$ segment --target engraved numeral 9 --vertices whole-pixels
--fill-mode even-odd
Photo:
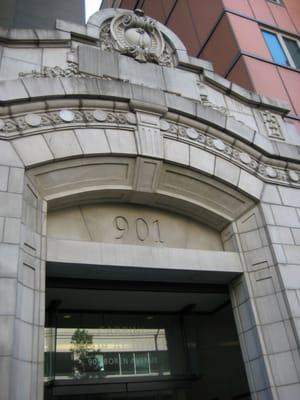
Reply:
[[[125,217],[121,216],[117,216],[116,218],[115,216],[114,223],[116,228],[120,233],[120,235],[115,237],[115,239],[120,239],[127,233],[129,229],[129,225],[127,220]]]

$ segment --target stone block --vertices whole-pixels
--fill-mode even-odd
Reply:
[[[256,359],[261,355],[261,351],[260,347],[259,340],[257,333],[256,328],[254,328],[244,332],[244,337],[246,344],[247,353],[248,357],[248,360],[252,360]]]
[[[0,71],[0,79],[4,81],[6,80],[11,81],[13,81],[19,79],[20,75],[27,74],[31,74],[33,70],[34,71],[40,72],[41,70],[41,65],[23,61],[8,57],[3,57],[2,60]]]
[[[278,322],[272,324],[264,325],[261,327],[264,339],[264,343],[266,347],[266,351],[270,354],[278,353],[290,350],[290,345],[287,334],[284,322]]]
[[[44,29],[35,29],[35,33],[39,41],[46,41],[51,42],[64,41],[68,42],[71,38],[71,37],[70,33],[56,30]]]
[[[262,246],[262,241],[258,231],[251,231],[249,232],[241,233],[240,236],[241,244],[244,252],[245,251],[249,251],[261,248]]]
[[[15,334],[16,336],[14,350],[14,355],[17,359],[27,361],[32,361],[33,341],[33,325],[32,325],[20,320],[16,320],[15,327]]]
[[[8,186],[8,182],[9,168],[5,166],[1,166],[0,164],[0,191],[6,191]]]
[[[0,81],[0,101],[4,102],[17,99],[20,100],[25,100],[29,98],[29,96],[22,83],[21,80],[11,80],[9,81]]]
[[[265,183],[262,197],[262,201],[267,203],[278,204],[282,204],[282,202],[278,191],[278,187],[276,185],[266,184]]]
[[[11,379],[11,359],[10,357],[0,356],[0,378],[1,396],[1,400],[8,400],[12,397],[10,397]]]
[[[23,193],[24,187],[24,170],[20,168],[10,168],[8,184],[8,190],[9,192],[18,193]]]
[[[15,314],[16,310],[16,279],[2,278],[0,278],[0,315],[11,315]]]
[[[68,68],[67,59],[67,54],[70,50],[67,48],[43,48],[42,59],[42,65],[44,66],[51,67],[55,67],[57,66],[64,69]],[[51,31],[54,32],[56,31]]]
[[[0,192],[0,216],[13,217],[17,217],[15,218],[21,217],[22,209],[22,196],[19,194],[10,193],[6,192]]]
[[[23,167],[23,164],[10,142],[6,141],[0,140],[0,160],[1,165],[4,165],[18,167]],[[1,81],[0,84],[1,86]]]
[[[294,240],[294,241],[296,245],[300,245],[300,229],[292,229],[292,233]]]
[[[278,186],[278,189],[284,205],[295,207],[299,207],[300,209],[300,193],[299,189],[291,188],[280,186]]]
[[[131,88],[131,84],[127,82],[123,82],[119,81],[111,80],[98,79],[97,83],[100,88],[100,91],[101,95],[109,98],[125,100],[123,99],[129,99],[132,97]]]
[[[253,144],[264,151],[271,155],[277,155],[279,154],[278,150],[275,145],[271,140],[257,132],[256,132],[254,137]]]
[[[284,247],[283,245],[285,256],[286,254],[286,259],[289,264],[298,264],[300,265],[300,246],[286,245]]]
[[[142,64],[127,56],[122,56],[122,54],[119,58],[119,78],[124,81],[128,81],[134,84],[141,85],[157,89],[165,90],[165,84],[163,76],[162,69],[159,65],[148,63],[142,63]]]
[[[280,400],[299,400],[300,386],[300,384],[293,384],[289,385],[285,385],[278,387],[278,393]]]
[[[83,154],[75,134],[72,130],[68,130],[61,131],[51,132],[44,134],[44,137],[55,158],[59,158],[70,157]]]
[[[200,92],[197,83],[197,75],[191,72],[163,67],[163,74],[165,82],[167,92],[176,94],[185,97],[197,100],[199,100]]]
[[[22,283],[30,288],[34,289],[35,287],[35,270],[34,266],[28,265],[24,263],[22,269]]]
[[[243,123],[236,120],[235,118],[231,117],[227,117],[226,124],[226,130],[238,137],[247,141],[248,142],[252,143],[254,139],[255,132],[256,131]]]
[[[163,158],[163,139],[160,130],[156,128],[144,125],[139,125],[136,135],[139,150],[139,154],[146,156],[151,156],[157,158]]]
[[[18,288],[17,309],[17,316],[22,320],[30,324],[34,323],[33,322],[34,316],[34,291],[31,289],[24,286],[20,284],[18,284]]]
[[[27,47],[21,47],[17,48],[13,47],[5,47],[4,50],[3,55],[4,57],[8,57],[17,60],[19,60],[33,64],[40,65],[42,60],[42,49],[40,48],[31,48],[29,52]]]
[[[272,211],[271,206],[267,204],[263,203],[261,203],[261,207],[266,224],[269,224],[276,225]]]
[[[37,97],[38,98],[42,97],[55,96],[64,96],[65,92],[62,84],[59,78],[45,78],[41,79],[31,78],[22,78],[22,81],[30,97],[33,98]]]
[[[256,131],[258,130],[255,119],[252,115],[249,115],[244,113],[232,111],[230,111],[230,116],[234,118],[234,119],[250,128],[254,131]]]
[[[287,261],[287,259],[285,253],[283,249],[283,246],[278,244],[273,244],[273,246],[272,246],[276,262],[281,263],[286,263]]]
[[[268,386],[268,380],[264,361],[262,357],[260,357],[252,361],[249,362],[250,366],[253,376],[254,386],[257,391],[260,391],[264,389]]]
[[[184,98],[180,96],[173,94],[167,93],[165,94],[166,100],[166,104],[169,109],[177,111],[180,110],[180,112],[190,115],[195,115],[196,113],[196,102],[192,100]]]
[[[299,265],[281,265],[279,266],[281,278],[284,286],[287,289],[299,289],[300,287],[300,283],[299,285],[300,279],[300,272]]]
[[[13,379],[17,382],[22,382],[22,384],[12,385],[11,395],[13,399],[31,400],[34,398],[31,394],[32,370],[32,363],[15,359],[13,359],[13,372],[14,370]]]
[[[31,165],[38,164],[44,162],[50,161],[54,158],[43,136],[39,135],[40,136],[32,136],[14,140],[13,144],[25,165]]]
[[[4,242],[9,243],[15,244],[19,243],[20,239],[21,222],[21,218],[6,218],[5,221],[4,233],[3,238]]]
[[[241,170],[238,186],[238,187],[246,193],[253,197],[257,199],[260,199],[263,188],[264,185],[262,181],[251,174],[243,170]]]
[[[101,93],[97,83],[98,80],[94,78],[90,77],[91,78],[69,77],[61,77],[60,80],[64,89],[65,93],[68,95],[92,95],[99,96]]]
[[[228,92],[231,86],[231,82],[230,81],[211,71],[205,70],[203,71],[204,79],[209,82],[210,82],[219,87],[225,91]]]
[[[198,148],[193,146],[190,146],[190,165],[191,167],[201,171],[202,172],[212,175],[214,172],[215,160],[215,156],[207,151]]]
[[[275,385],[279,386],[291,384],[300,382],[299,381],[297,374],[293,357],[291,352],[283,352],[285,353],[274,354],[270,355],[269,358]]]
[[[164,92],[160,90],[144,87],[146,86],[131,85],[133,99],[136,100],[142,101],[146,103],[152,103],[156,105],[165,106],[165,101]]]
[[[269,226],[268,228],[271,240],[273,243],[284,244],[294,244],[293,235],[292,237],[291,229],[286,227]]]
[[[221,130],[225,129],[226,119],[226,115],[210,107],[203,106],[202,104],[198,103],[197,106],[196,113],[197,117],[201,119],[204,123],[207,123],[217,127],[221,129]]]
[[[234,165],[230,162],[223,159],[219,157],[216,158],[215,172],[215,176],[220,179],[224,180],[234,186],[237,186],[239,180],[240,172],[240,168]]]
[[[112,153],[117,154],[137,154],[136,142],[135,141],[134,133],[130,131],[120,130],[106,129],[106,133],[109,145]]]
[[[119,60],[120,56],[115,52],[104,52],[98,48],[93,47],[89,46],[84,46],[80,45],[78,48],[79,71],[97,76],[103,76],[118,79],[119,77]]]
[[[13,348],[14,326],[14,317],[12,316],[0,316],[0,359],[4,356],[11,356],[13,353]],[[1,374],[0,376],[0,385],[1,383]]]
[[[105,131],[102,129],[76,129],[75,133],[77,137],[84,154],[105,154],[110,152],[107,140],[105,135]]]
[[[241,113],[247,115],[252,116],[252,110],[250,106],[246,105],[240,101],[228,96],[225,96],[225,100],[228,108],[231,112],[237,113]]]
[[[247,300],[247,301],[241,304],[238,308],[238,312],[241,325],[241,328],[242,332],[248,331],[249,329],[253,328],[255,324],[251,305],[249,300]]]
[[[266,295],[268,296],[260,297],[256,298],[257,311],[258,313],[259,319],[261,324],[269,324],[281,321],[282,317],[280,309],[279,304],[275,295]]]
[[[278,142],[274,143],[274,145],[275,146],[276,146],[278,152],[281,157],[290,159],[294,160],[298,160],[299,158],[299,152],[300,154],[299,148],[300,146],[297,146],[286,143]]]
[[[289,227],[294,227],[299,228],[300,226],[300,220],[295,209],[291,207],[280,206],[278,205],[272,205],[271,208],[273,216],[274,216],[275,224],[278,225]]]
[[[178,163],[180,164],[189,165],[189,147],[187,144],[172,140],[166,139],[164,139],[164,158],[172,162]]]

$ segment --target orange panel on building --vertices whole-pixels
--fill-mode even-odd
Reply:
[[[239,50],[230,25],[228,18],[224,16],[211,37],[200,56],[202,58],[212,61],[216,72],[222,75],[226,74],[234,60],[239,54]]]
[[[269,7],[268,8],[267,0],[248,0],[250,5],[253,10],[256,19],[272,25],[276,24],[275,23],[275,22]]]
[[[277,98],[287,101],[291,104],[291,114],[300,113],[300,71],[279,65],[273,59],[262,33],[262,29],[272,30],[276,35],[290,36],[299,42],[300,22],[300,0],[280,0],[279,5],[274,0],[163,0],[158,1],[150,0],[138,1],[122,0],[120,7],[131,4],[131,8],[142,6],[147,14],[163,22],[181,38],[191,55],[211,61],[217,73],[251,90],[255,90],[260,94]]]
[[[259,94],[280,99],[290,103],[289,97],[282,81],[276,65],[268,63],[249,57],[246,58],[246,63],[249,74],[253,78],[254,90]]]
[[[236,40],[241,51],[254,54],[260,57],[263,57],[269,60],[273,60],[268,49],[265,42],[260,29],[256,22],[233,14],[228,14],[228,18],[232,27]]]
[[[234,10],[234,11],[250,17],[254,17],[253,11],[250,6],[248,2],[248,0],[222,0],[225,8],[232,10]]]
[[[238,61],[228,75],[227,78],[232,81],[249,90],[253,90],[253,84],[250,77],[248,69],[247,70],[246,58],[245,56],[241,56]]]

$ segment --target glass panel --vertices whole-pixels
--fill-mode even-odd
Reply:
[[[276,34],[266,31],[262,31],[268,47],[273,59],[276,63],[282,64],[288,66],[290,66],[289,62],[276,35]]]
[[[294,40],[284,37],[283,39],[295,64],[296,68],[300,69],[300,48],[297,42]]]
[[[154,329],[138,328],[134,329],[122,328],[101,328],[95,329],[75,328],[57,328],[56,343],[56,358],[55,375],[56,379],[93,379],[106,378],[127,375],[149,375],[170,374],[170,369],[168,359],[168,352],[165,329]]]

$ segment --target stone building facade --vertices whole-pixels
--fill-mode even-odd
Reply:
[[[59,20],[55,31],[35,30],[1,30],[0,111],[0,400],[41,400],[44,395],[44,352],[49,359],[45,396],[49,399],[86,399],[134,397],[185,399],[201,398],[298,400],[300,396],[300,364],[299,351],[300,329],[300,194],[299,134],[283,119],[289,111],[286,104],[248,91],[215,74],[210,63],[189,56],[179,38],[166,27],[137,12],[107,9],[93,15],[85,27]],[[134,375],[111,372],[111,377],[100,364],[106,347],[85,351],[86,361],[97,360],[98,370],[93,376],[76,359],[76,349],[67,360],[73,362],[72,371],[59,379],[59,344],[66,354],[68,347],[91,344],[91,330],[100,327],[116,335],[116,329],[135,330],[134,337],[146,333],[141,329],[160,328],[161,352],[168,347],[168,365],[152,366],[138,376],[138,350],[128,356],[135,360]],[[198,367],[198,356],[207,350],[200,344],[212,341],[215,334],[225,338],[231,317],[221,314],[226,307],[234,316],[236,341],[220,342]],[[67,346],[58,343],[58,328],[81,328],[70,336]],[[232,366],[239,366],[237,351],[241,351],[246,382]],[[151,365],[152,352],[159,344],[144,351]],[[222,379],[227,373],[233,380],[226,388]],[[49,343],[44,344],[45,314]],[[139,322],[130,323],[127,314],[138,316]],[[117,363],[124,364],[119,350]],[[103,322],[94,322],[100,313]],[[140,322],[142,315],[148,322]],[[221,349],[232,348],[229,353]],[[153,326],[156,317],[160,322]]]

